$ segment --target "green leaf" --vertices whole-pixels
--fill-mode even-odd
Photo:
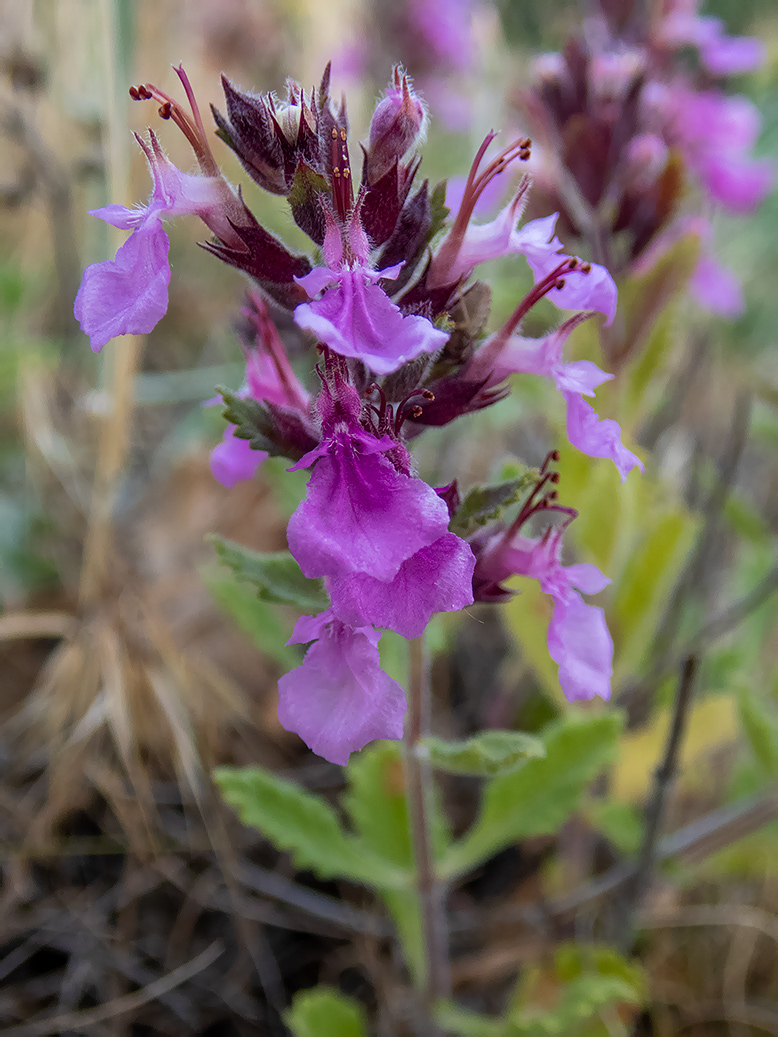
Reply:
[[[330,603],[321,581],[304,577],[296,561],[288,551],[269,553],[257,552],[212,533],[206,539],[213,543],[220,560],[231,569],[237,579],[254,585],[261,600],[291,605],[305,612],[317,612],[326,609]]]
[[[762,704],[748,688],[740,687],[738,695],[739,714],[742,727],[757,761],[764,772],[771,777],[778,775],[778,725],[774,713],[774,702]]]
[[[455,1033],[459,1037],[510,1037],[510,1024],[504,1019],[490,1018],[462,1008],[451,1002],[444,1002],[438,1006],[435,1017],[438,1024],[446,1033]]]
[[[368,1031],[366,1014],[363,1006],[353,999],[346,997],[336,990],[321,986],[297,993],[292,1000],[292,1006],[285,1016],[285,1022],[295,1037],[367,1037]]]
[[[447,741],[431,736],[424,739],[423,744],[434,767],[451,773],[490,776],[513,772],[525,764],[529,759],[545,757],[545,747],[539,739],[526,733],[506,730],[487,730],[465,741]]]
[[[646,1002],[647,986],[643,970],[607,947],[565,943],[555,952],[553,966],[529,970],[519,979],[507,1014],[508,1026],[504,1037],[560,1037],[600,1037],[615,1031],[603,1025],[602,1013],[609,1011],[612,1015],[620,1005],[639,1006]],[[555,1002],[550,998],[555,986],[558,990]],[[620,1027],[615,1032],[626,1034],[627,1030]]]
[[[304,451],[295,440],[290,438],[265,404],[249,397],[244,397],[221,386],[216,386],[216,392],[220,394],[225,405],[222,417],[235,426],[234,436],[248,441],[252,449],[266,452],[271,456],[280,456],[296,461],[304,455]],[[302,428],[302,422],[298,422],[298,426]]]
[[[643,536],[635,543],[632,554],[619,578],[610,618],[611,632],[617,647],[616,666],[618,673],[632,673],[639,667],[650,645],[665,603],[682,570],[693,543],[698,524],[697,519],[685,510],[678,508],[658,513],[653,509],[653,520]]]
[[[524,491],[534,484],[537,478],[537,470],[527,468],[521,475],[498,484],[475,486],[466,494],[450,523],[450,530],[462,536],[478,527],[485,524],[490,520],[498,518],[504,508],[517,502]]]
[[[233,618],[238,625],[262,653],[272,658],[285,670],[299,665],[299,651],[285,644],[291,633],[291,625],[275,606],[268,602],[259,600],[254,589],[246,585],[239,584],[232,575],[223,575],[219,572],[205,569],[200,574],[203,582],[221,609]]]
[[[310,869],[323,878],[347,878],[371,887],[378,885],[401,887],[406,884],[406,873],[379,858],[360,840],[343,830],[334,811],[326,802],[296,785],[259,768],[219,768],[213,776],[227,802],[235,808],[244,823],[258,829],[278,848],[290,852],[296,867]]]
[[[551,725],[542,733],[547,755],[541,759],[531,759],[518,771],[492,779],[486,788],[478,818],[466,835],[454,845],[441,863],[442,875],[453,877],[467,871],[511,843],[528,837],[555,832],[576,808],[584,789],[615,756],[622,717],[614,712],[597,714],[572,712]]]
[[[427,236],[427,243],[431,242],[439,231],[442,229],[450,213],[450,209],[445,204],[447,183],[444,179],[435,185],[430,196],[431,224]]]
[[[412,874],[415,866],[407,801],[405,776],[400,747],[394,742],[379,742],[352,756],[347,768],[349,790],[344,799],[344,805],[361,840],[370,851],[390,866]],[[386,904],[395,922],[407,963],[415,977],[423,976],[424,958],[421,919],[416,891],[379,889],[379,893]],[[440,857],[445,850],[448,838],[442,814],[435,800],[432,822],[432,841],[436,857]]]

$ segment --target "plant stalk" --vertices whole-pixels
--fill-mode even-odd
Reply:
[[[436,877],[432,837],[433,791],[432,767],[423,756],[421,741],[429,728],[430,704],[430,679],[428,654],[423,636],[409,642],[409,716],[404,740],[407,796],[416,868],[417,890],[421,915],[424,955],[423,1000],[432,1028],[426,1031],[433,1036],[440,1033],[433,1021],[435,1004],[450,993],[450,976],[448,954],[448,939],[445,909],[445,890]]]

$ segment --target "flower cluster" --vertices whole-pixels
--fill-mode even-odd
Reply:
[[[617,264],[650,263],[684,230],[694,230],[701,239],[701,256],[690,286],[699,303],[714,312],[733,318],[743,310],[742,292],[735,275],[712,257],[712,226],[702,217],[680,224],[676,214],[688,178],[709,202],[735,215],[753,211],[770,189],[774,175],[770,161],[750,156],[760,130],[760,114],[746,97],[726,95],[719,81],[752,70],[762,62],[765,50],[758,39],[726,36],[722,20],[697,14],[698,0],[665,0],[652,6],[651,18],[644,18],[639,4],[601,4],[601,14],[589,19],[581,36],[570,40],[562,53],[545,54],[535,60],[532,88],[520,101],[559,164],[549,165],[540,178],[543,191],[573,233],[591,238],[593,224],[619,242]],[[686,59],[696,52],[696,64]]]
[[[487,160],[494,134],[489,134],[476,154],[455,219],[446,225],[445,185],[431,193],[427,181],[415,186],[427,110],[399,67],[373,114],[359,186],[352,184],[345,103],[332,102],[328,69],[317,92],[289,83],[286,100],[242,92],[225,79],[226,116],[214,110],[219,136],[235,151],[247,173],[264,189],[287,199],[293,218],[318,247],[322,265],[292,251],[262,228],[216,167],[185,73],[177,69],[190,101],[189,113],[151,83],[130,91],[139,100],[155,99],[191,141],[202,175],[181,174],[165,157],[153,132],[144,144],[154,186],[148,204],[135,211],[112,205],[94,214],[132,232],[113,260],[87,268],[75,311],[96,350],[114,335],[149,331],[165,312],[169,274],[163,216],[198,214],[215,237],[203,247],[247,275],[251,283],[241,334],[246,358],[246,383],[230,404],[224,440],[212,453],[212,472],[225,486],[250,477],[268,454],[282,455],[310,473],[306,496],[288,522],[288,548],[305,577],[322,581],[330,601],[324,613],[299,619],[290,643],[308,645],[301,665],[279,680],[279,718],[317,753],[338,764],[373,738],[401,738],[405,703],[402,688],[381,670],[377,646],[383,629],[414,639],[422,635],[432,616],[510,595],[502,583],[513,574],[536,578],[555,603],[548,641],[565,693],[572,699],[609,696],[612,647],[601,609],[585,604],[577,591],[596,593],[608,583],[593,566],[560,564],[563,529],[575,514],[556,503],[555,477],[546,464],[512,524],[498,519],[473,531],[458,521],[461,500],[456,480],[436,490],[417,474],[408,445],[429,426],[440,426],[497,402],[509,392],[508,375],[530,373],[551,378],[564,398],[570,442],[589,456],[610,458],[623,477],[642,462],[623,445],[617,423],[599,417],[584,398],[610,376],[589,362],[562,360],[566,340],[577,323],[598,313],[613,321],[617,289],[607,269],[565,253],[555,233],[556,214],[519,225],[530,187],[527,177],[495,220],[479,226],[472,217],[480,196],[509,165],[530,158],[530,140],[521,138]],[[475,267],[490,258],[523,255],[535,283],[500,330],[484,336],[485,321],[455,320]],[[293,370],[268,308],[286,310],[316,348],[316,385],[306,391]],[[545,297],[573,315],[541,341],[520,337],[522,320]],[[528,522],[563,515],[534,540],[523,529]]]

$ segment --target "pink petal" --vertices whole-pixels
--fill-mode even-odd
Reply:
[[[433,353],[439,350],[448,339],[448,333],[438,330],[425,317],[413,315],[405,316],[380,287],[366,284],[365,272],[358,268],[353,270],[345,269],[338,273],[338,285],[328,289],[320,300],[299,305],[294,312],[295,322],[341,355],[362,360],[374,372],[379,375],[394,372],[406,362],[425,352]]]
[[[297,733],[314,752],[333,763],[345,765],[350,755],[372,740],[381,738],[399,740],[402,736],[406,703],[402,687],[380,669],[375,631],[348,627],[335,619],[328,623],[308,650],[302,665],[279,679],[279,720],[286,729]],[[314,632],[321,617],[304,617],[309,620],[305,634]]]
[[[269,455],[264,451],[252,449],[248,441],[234,436],[235,426],[228,424],[224,432],[222,442],[213,449],[210,456],[210,468],[215,479],[226,487],[231,487],[240,481],[251,479],[259,467]]]
[[[307,495],[290,519],[287,532],[289,547],[307,577],[339,576],[353,572],[363,572],[382,580],[392,579],[404,561],[446,533],[449,519],[445,502],[422,480],[399,474],[389,461],[375,453],[365,453],[358,438],[340,432],[331,442],[328,452],[317,459],[308,484]]]
[[[589,456],[596,457],[610,458],[616,466],[623,481],[634,466],[644,470],[643,462],[621,444],[621,429],[614,419],[600,419],[591,406],[577,393],[563,392],[567,405],[567,433],[571,444]]]
[[[369,624],[394,630],[409,639],[421,636],[434,613],[457,611],[473,603],[472,582],[475,559],[469,546],[452,533],[447,533],[438,540],[406,560],[391,581],[384,582],[365,573],[358,573],[332,580],[329,589],[335,614],[344,622],[354,626]]]
[[[91,347],[96,353],[113,337],[126,334],[145,334],[151,331],[167,310],[170,273],[168,261],[169,239],[160,221],[148,220],[136,230],[118,250],[115,259],[90,265],[85,271],[74,305],[74,313],[84,331],[90,338]]]
[[[596,695],[608,700],[611,693],[610,683],[612,672],[613,643],[606,624],[603,609],[588,605],[576,595],[564,602],[556,601],[548,633],[548,646],[551,657],[558,664],[560,686],[568,701],[589,700]]]

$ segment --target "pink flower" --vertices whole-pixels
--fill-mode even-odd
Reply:
[[[492,381],[501,380],[511,373],[533,373],[551,378],[565,399],[567,406],[567,433],[571,444],[589,456],[610,458],[619,470],[623,482],[630,470],[636,466],[643,470],[643,463],[622,445],[619,424],[611,419],[599,419],[594,410],[583,400],[582,395],[592,396],[596,387],[613,376],[604,372],[590,361],[577,361],[565,363],[562,358],[564,343],[574,328],[592,314],[582,313],[568,320],[548,336],[540,340],[528,339],[515,335],[509,337],[494,359]]]
[[[536,286],[572,258],[562,252],[563,245],[555,235],[556,214],[532,221],[521,228],[517,226],[528,199],[529,181],[525,176],[511,201],[491,221],[484,224],[472,224],[471,219],[482,196],[491,190],[496,179],[517,158],[524,160],[529,157],[529,140],[519,140],[505,149],[479,174],[479,169],[487,148],[496,135],[490,133],[482,144],[473,163],[452,228],[432,258],[428,278],[429,286],[452,284],[468,276],[479,263],[506,255],[519,253],[525,256],[533,272]],[[548,291],[548,298],[562,309],[587,309],[605,313],[607,325],[612,322],[616,309],[617,288],[605,267],[587,263],[568,270],[560,280],[560,287]]]
[[[377,283],[380,279],[393,280],[399,273],[402,263],[376,272],[368,266],[368,241],[361,226],[358,202],[347,229],[339,227],[332,212],[325,206],[327,229],[323,248],[327,267],[315,269],[297,281],[313,301],[301,304],[294,311],[295,322],[340,355],[362,360],[375,374],[390,374],[422,353],[436,353],[449,338],[448,333],[435,328],[427,318],[417,315],[404,315]],[[314,298],[323,288],[325,294],[319,299]]]
[[[182,173],[165,156],[154,133],[149,131],[150,145],[137,138],[145,153],[153,180],[152,194],[145,206],[130,208],[115,204],[91,211],[91,214],[120,229],[133,231],[130,238],[120,247],[114,259],[90,265],[85,271],[75,302],[74,313],[85,333],[89,335],[92,350],[98,352],[113,337],[126,334],[145,334],[151,331],[167,310],[170,273],[168,260],[169,240],[162,224],[163,217],[193,214],[200,216],[210,225],[230,229],[226,217],[222,217],[225,207],[225,193],[231,197],[231,190],[221,177],[194,176]]]
[[[702,255],[689,284],[692,295],[701,306],[710,311],[724,317],[734,319],[744,312],[744,301],[742,288],[736,274],[720,264],[711,255]]]
[[[323,442],[299,461],[295,468],[313,466],[306,497],[290,519],[287,533],[289,547],[306,577],[340,577],[353,573],[365,573],[382,581],[392,581],[405,561],[446,534],[449,520],[447,505],[428,484],[399,470],[386,455],[403,449],[389,434],[377,438],[360,427],[361,399],[354,388],[341,380],[332,392],[326,383],[318,404],[323,417]]]
[[[245,385],[238,394],[262,402],[268,402],[283,410],[294,410],[307,417],[309,394],[299,382],[289,363],[283,343],[262,299],[258,293],[250,293],[251,306],[244,308],[243,314],[256,329],[256,343],[244,343],[246,362]],[[235,426],[228,423],[221,442],[211,451],[210,466],[213,475],[223,486],[232,487],[237,482],[251,479],[268,456],[267,451],[252,449],[248,441],[235,436]]]
[[[233,486],[238,482],[251,479],[269,455],[266,451],[252,449],[249,442],[234,435],[235,426],[228,424],[224,431],[222,442],[211,451],[210,460],[211,473],[218,482],[228,488]]]
[[[393,578],[385,582],[367,573],[353,573],[329,581],[328,587],[334,612],[342,621],[352,625],[370,624],[391,629],[409,639],[421,636],[434,613],[457,611],[473,603],[472,583],[475,558],[468,544],[452,533],[448,532],[404,561]]]
[[[548,644],[550,655],[558,665],[560,685],[568,701],[588,700],[597,695],[605,699],[610,698],[613,646],[602,609],[585,603],[578,592],[596,594],[611,582],[593,565],[584,563],[564,567],[561,563],[563,529],[550,529],[538,540],[517,535],[507,538],[499,533],[486,548],[478,563],[479,573],[496,584],[514,574],[538,580],[543,592],[552,596],[554,607],[548,633]]]
[[[345,625],[328,610],[315,617],[304,616],[299,619],[288,644],[312,642],[300,666],[279,679],[279,721],[288,730],[297,733],[314,752],[335,764],[346,765],[350,754],[373,740],[381,738],[399,740],[402,736],[406,703],[402,687],[380,669],[377,645],[381,635],[369,626],[354,628]]]
[[[716,90],[695,92],[678,83],[669,86],[654,84],[649,94],[649,104],[667,119],[670,136],[676,141],[690,167],[698,176],[711,197],[733,212],[748,212],[758,205],[770,189],[774,177],[770,161],[754,159],[748,155],[759,134],[761,120],[757,108],[743,96],[728,97]]]

